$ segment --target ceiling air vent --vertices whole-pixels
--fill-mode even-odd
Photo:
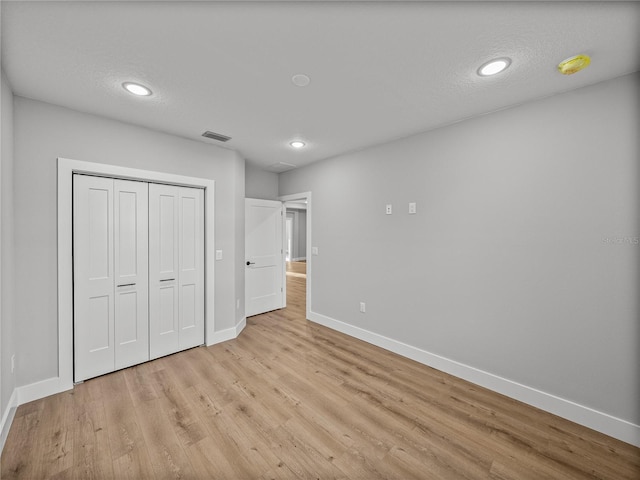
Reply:
[[[205,131],[202,135],[204,137],[208,138],[222,142],[226,142],[232,138],[228,136],[227,136],[217,133],[209,131]]]

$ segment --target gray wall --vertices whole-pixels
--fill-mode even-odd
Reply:
[[[216,331],[234,327],[241,319],[244,312],[236,307],[236,299],[244,297],[243,269],[237,270],[240,256],[244,256],[244,219],[240,212],[244,207],[244,160],[233,151],[36,101],[15,96],[14,108],[15,148],[15,231],[16,253],[15,300],[17,324],[16,343],[19,364],[17,382],[20,386],[56,376],[58,359],[57,336],[56,158],[60,157],[211,179],[216,179],[215,203],[215,248],[223,250],[224,258],[215,264],[215,315]]]
[[[278,200],[278,174],[266,171],[247,163],[245,169],[245,194],[247,198],[252,198],[270,200]]]
[[[11,372],[11,357],[15,352],[14,332],[15,328],[14,311],[14,253],[13,176],[13,95],[3,72],[1,72],[0,113],[1,130],[0,137],[0,231],[0,261],[1,265],[0,294],[0,419],[5,412],[11,396],[15,387],[15,376]]]
[[[639,245],[640,76],[635,74],[466,121],[406,139],[332,159],[280,174],[280,195],[310,190],[313,195],[313,245],[319,247],[319,256],[314,256],[312,311],[385,336],[640,425],[640,366]],[[407,215],[408,202],[417,202],[417,215]],[[367,314],[358,313],[359,301],[367,302]],[[393,203],[394,215],[384,215],[386,203]]]
[[[291,214],[293,219],[292,226],[292,250],[291,255],[293,259],[306,259],[306,210],[287,207],[287,215]]]
[[[306,210],[300,210],[298,218],[298,246],[297,257],[302,258],[306,258],[307,254],[306,250],[307,236],[307,214]]]
[[[245,317],[245,215],[245,161],[238,153],[234,152],[236,159],[234,163],[235,169],[234,175],[235,181],[235,216],[234,220],[235,224],[235,250],[234,255],[235,273],[235,294],[236,324]]]

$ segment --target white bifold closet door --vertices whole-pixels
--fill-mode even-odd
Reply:
[[[74,174],[73,185],[74,329],[74,378],[77,382],[199,345],[204,344],[204,190]]]
[[[74,361],[75,381],[80,381],[149,360],[148,279],[148,183],[78,175],[74,175],[73,183],[74,195]]]
[[[204,340],[204,194],[202,189],[156,184],[149,184],[149,266],[150,358],[152,359],[202,344]]]

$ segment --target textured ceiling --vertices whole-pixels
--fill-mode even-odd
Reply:
[[[16,94],[219,145],[200,136],[206,129],[233,137],[224,147],[236,149],[251,163],[265,167],[281,162],[301,166],[321,159],[421,132],[467,118],[640,70],[640,2],[497,2],[372,2],[256,2],[43,2],[2,0],[2,65]],[[580,52],[592,56],[592,66],[572,76],[561,76],[555,69],[559,62]],[[511,68],[496,77],[481,78],[475,72],[486,60],[506,56],[512,58]],[[138,81],[153,89],[153,97],[135,99],[120,87],[124,81]],[[290,77],[301,72],[312,78],[309,87],[294,86]],[[296,137],[307,141],[306,149],[294,151],[287,144]]]

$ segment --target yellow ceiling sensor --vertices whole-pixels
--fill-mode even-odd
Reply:
[[[563,61],[558,65],[559,72],[565,75],[570,75],[575,73],[589,66],[591,62],[590,56],[581,54],[574,56]]]

